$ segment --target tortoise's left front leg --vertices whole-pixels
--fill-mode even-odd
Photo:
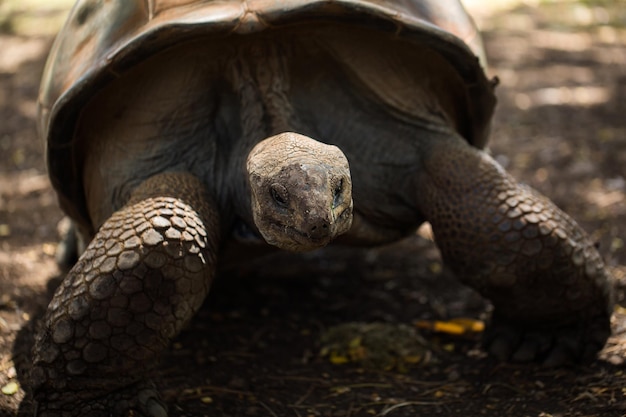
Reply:
[[[470,146],[458,135],[444,138],[435,138],[428,143],[418,181],[418,206],[430,222],[444,260],[463,282],[473,287],[493,302],[494,311],[486,342],[490,352],[502,358],[520,361],[539,360],[551,365],[593,357],[603,346],[610,333],[610,318],[613,302],[612,280],[594,244],[576,223],[549,200],[530,188],[519,184],[487,154]]]
[[[150,178],[138,186],[127,205],[112,215],[102,226],[55,293],[36,337],[32,378],[34,396],[37,403],[36,415],[40,417],[82,416],[101,417],[133,415],[164,417],[168,414],[148,374],[171,341],[200,307],[208,291],[215,269],[220,230],[217,206],[200,181],[188,173],[164,173]]]

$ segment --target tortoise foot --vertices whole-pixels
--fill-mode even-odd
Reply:
[[[589,320],[554,327],[526,326],[517,325],[496,316],[487,330],[485,335],[484,346],[489,353],[500,360],[522,363],[529,362],[537,362],[549,367],[558,366],[570,363],[579,363],[593,360],[604,345],[610,334],[610,319],[608,315],[602,315]]]
[[[609,318],[615,301],[614,280],[591,239],[576,222],[548,199],[525,185],[519,184],[488,155],[471,148],[461,142],[440,140],[432,146],[420,187],[424,199],[420,206],[431,223],[437,244],[446,263],[464,283],[472,287],[493,303],[495,313],[492,326],[486,340],[487,349],[499,359],[522,362],[535,361],[551,366],[593,358],[610,334]]]
[[[167,417],[167,407],[161,399],[159,394],[154,384],[150,381],[143,381],[132,386],[111,394],[102,400],[109,405],[109,409],[115,410],[116,415],[125,416],[158,417]]]
[[[167,417],[167,409],[160,396],[153,382],[147,380],[136,383],[100,397],[87,400],[75,401],[68,405],[66,402],[56,402],[52,399],[46,402],[44,406],[40,405],[35,411],[35,417],[120,417]],[[75,395],[80,396],[80,392]]]
[[[165,404],[162,400],[153,382],[151,381],[143,381],[136,384],[109,395],[103,398],[102,402],[108,405],[107,409],[115,410],[115,415],[123,416],[146,417],[168,417],[167,408]]]

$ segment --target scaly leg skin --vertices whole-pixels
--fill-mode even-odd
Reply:
[[[199,308],[207,294],[215,269],[219,231],[219,222],[217,208],[198,179],[187,173],[165,173],[149,178],[136,189],[127,205],[112,215],[103,225],[56,292],[49,306],[34,346],[34,362],[31,376],[37,408],[36,415],[42,417],[133,415],[164,417],[168,414],[153,384],[145,375],[154,367],[160,354]]]
[[[444,261],[461,280],[492,301],[495,310],[485,338],[485,347],[500,360],[539,361],[550,366],[590,359],[602,348],[610,333],[610,319],[613,303],[612,279],[593,243],[576,223],[549,200],[530,188],[519,184],[487,154],[470,146],[461,138],[455,136],[444,139],[437,138],[431,142],[423,160],[424,168],[418,179],[418,206],[430,221]]]

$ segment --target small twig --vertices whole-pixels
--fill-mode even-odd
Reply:
[[[594,394],[588,391],[586,391],[579,394],[571,401],[576,402],[586,399],[594,402],[598,402],[599,400]]]
[[[265,377],[269,379],[282,380],[280,381],[286,380],[299,381],[312,382],[327,383],[328,381],[321,378],[308,377],[294,376],[270,376],[272,375]]]
[[[420,393],[420,396],[424,396],[428,395],[432,393],[435,393],[439,391],[443,391],[447,389],[445,388],[451,385],[448,383],[444,383],[444,384],[436,386],[436,387],[426,390]]]
[[[486,394],[490,391],[492,387],[499,387],[506,388],[515,392],[522,395],[528,395],[528,392],[514,386],[508,384],[496,382],[494,382],[486,385],[482,392],[482,394]]]
[[[434,405],[439,404],[439,402],[431,401],[409,401],[407,402],[399,403],[392,406],[388,408],[386,408],[379,413],[378,416],[385,416],[392,412],[394,410],[403,407],[417,405]]]
[[[259,402],[259,404],[263,407],[274,417],[278,417],[276,413],[268,406],[264,403],[263,402]]]
[[[258,356],[257,354],[248,352],[224,352],[219,355],[224,358],[231,357],[253,358]]]
[[[247,396],[251,396],[253,393],[244,391],[214,386],[197,386],[199,387],[189,388],[184,390],[180,396],[184,399],[192,399],[199,398],[203,396],[208,392],[220,393],[227,394]]]
[[[310,385],[309,388],[306,393],[297,400],[294,404],[294,405],[298,406],[304,402],[311,394],[315,388],[315,385]]]
[[[624,350],[625,348],[624,343],[620,343],[622,344],[616,344],[612,346],[606,347],[604,348],[603,353],[608,354],[613,353],[617,351]]]
[[[346,417],[352,417],[354,410],[354,404],[352,403],[350,403],[350,406],[347,412]]]
[[[342,386],[342,387],[351,388],[349,389],[356,388],[393,388],[393,385],[384,383],[357,383],[359,384],[343,385]]]
[[[319,408],[326,408],[333,407],[334,404],[328,403],[321,403],[323,404],[305,405],[299,405],[291,404],[287,406],[294,409],[300,409]]]
[[[409,379],[407,379],[402,381],[402,384],[416,385],[421,386],[425,385],[428,386],[439,386],[442,384],[447,384],[449,380],[435,381],[421,381]]]

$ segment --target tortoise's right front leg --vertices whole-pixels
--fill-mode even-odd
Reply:
[[[56,292],[43,321],[43,325],[36,337],[32,381],[38,416],[95,416],[125,415],[130,409],[138,416],[165,417],[167,413],[152,382],[145,375],[155,364],[160,354],[202,304],[214,274],[219,236],[219,222],[217,208],[199,180],[189,174],[165,173],[150,178],[139,186],[126,206],[112,215],[103,225]]]
[[[528,187],[519,184],[488,155],[468,145],[463,138],[452,135],[431,140],[425,154],[423,169],[420,173],[418,203],[432,225],[436,240],[445,261],[463,281],[491,300],[495,308],[486,336],[486,345],[490,352],[500,358],[521,361],[537,360],[547,365],[558,365],[566,362],[592,359],[603,346],[610,334],[610,319],[613,303],[613,280],[593,243],[577,223],[546,198]]]

